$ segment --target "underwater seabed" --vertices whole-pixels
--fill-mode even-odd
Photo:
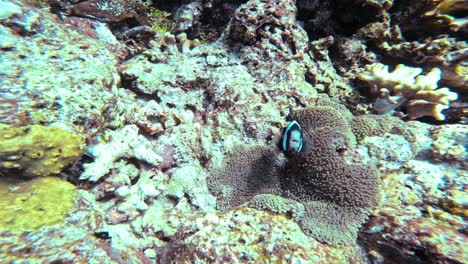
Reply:
[[[468,170],[467,83],[467,4],[461,0],[404,1],[264,0],[236,1],[196,0],[190,1],[90,0],[82,1],[0,0],[0,263],[396,263],[467,263]]]

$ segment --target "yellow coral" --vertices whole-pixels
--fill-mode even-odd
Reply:
[[[424,15],[429,18],[432,18],[434,22],[432,23],[436,26],[442,27],[446,27],[451,30],[456,32],[468,25],[468,20],[466,17],[458,18],[452,15],[453,13],[460,12],[464,12],[468,10],[468,6],[465,0],[433,0],[434,3],[438,3],[433,10],[425,13]]]
[[[433,69],[425,75],[421,75],[423,69],[406,66],[402,64],[398,65],[394,71],[390,72],[387,65],[379,63],[366,65],[367,72],[361,73],[357,78],[369,82],[371,88],[379,92],[382,97],[387,96],[391,94],[395,96],[403,96],[406,100],[405,105],[409,118],[417,118],[423,116],[430,115],[439,120],[444,120],[445,116],[442,114],[442,110],[448,108],[450,103],[458,98],[458,94],[450,91],[448,88],[438,88],[438,82],[441,77],[441,70],[437,68]]]
[[[0,178],[0,229],[6,229],[13,233],[36,229],[45,226],[57,224],[61,223],[74,207],[73,198],[76,192],[76,188],[70,183],[55,177],[46,177],[24,182],[20,182],[14,179]]]
[[[80,157],[84,150],[84,138],[80,135],[75,134],[58,127],[50,126],[33,125],[21,127],[14,127],[0,124],[0,174],[15,176],[19,174],[26,177],[35,177],[48,176],[60,173],[65,167],[69,165]]]
[[[468,62],[464,61],[461,62],[444,70],[443,77],[444,81],[453,87],[457,87],[463,89],[468,90]]]

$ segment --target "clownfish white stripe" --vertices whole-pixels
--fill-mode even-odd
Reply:
[[[287,153],[292,152],[298,153],[301,151],[303,144],[303,137],[302,128],[299,123],[295,120],[292,120],[288,125],[283,132],[282,139],[282,150]]]

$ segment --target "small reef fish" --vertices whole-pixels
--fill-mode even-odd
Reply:
[[[284,127],[279,144],[279,148],[282,150],[286,157],[293,157],[301,154],[305,154],[310,153],[313,147],[313,144],[311,140],[304,136],[300,123],[296,120],[292,120],[285,129]]]

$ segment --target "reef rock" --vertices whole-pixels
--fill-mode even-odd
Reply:
[[[15,12],[0,19],[0,92],[0,122],[16,125],[41,124],[59,121],[68,124],[83,127],[85,132],[92,135],[98,132],[107,123],[105,114],[112,106],[115,98],[112,94],[119,82],[119,77],[115,68],[116,58],[104,43],[80,34],[77,30],[73,30],[56,16],[38,8],[34,8],[19,1],[10,1],[10,5],[15,6]]]
[[[465,198],[468,175],[463,166],[467,166],[459,158],[466,155],[466,138],[460,138],[456,128],[451,126],[432,127],[415,122],[410,125],[412,130],[419,135],[417,139],[421,147],[417,159],[410,161],[398,171],[383,175],[382,182],[385,191],[378,205],[374,210],[369,222],[365,225],[360,235],[360,240],[363,241],[371,259],[382,261],[387,260],[409,262],[465,263],[468,258],[467,251],[462,249],[468,238],[465,231],[468,205]]]
[[[238,7],[226,29],[225,40],[232,48],[255,77],[270,85],[278,85],[278,82],[286,82],[291,89],[300,92],[312,89],[311,83],[314,89],[327,92],[331,97],[345,97],[350,91],[350,87],[346,80],[338,75],[328,57],[327,45],[314,45],[315,49],[309,50],[309,39],[306,32],[298,23],[296,1],[288,0],[275,1],[271,0],[265,1],[252,0]],[[321,57],[316,53],[322,53]]]

